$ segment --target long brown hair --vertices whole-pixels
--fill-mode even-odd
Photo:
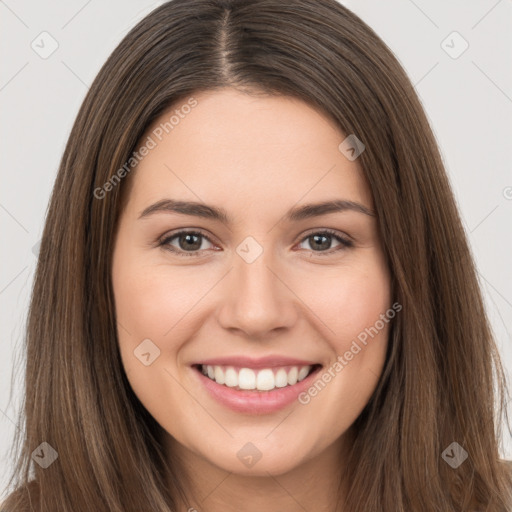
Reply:
[[[130,31],[102,67],[80,109],[63,156],[49,206],[30,306],[26,336],[27,356],[23,431],[13,492],[4,505],[12,511],[176,511],[182,490],[172,462],[164,458],[161,429],[135,396],[124,373],[117,345],[117,328],[111,281],[111,255],[128,174],[100,200],[95,193],[126,164],[148,127],[168,107],[201,91],[233,86],[250,94],[290,95],[309,103],[334,120],[344,134],[355,134],[367,148],[358,158],[372,191],[379,227],[393,280],[393,298],[403,306],[390,333],[386,364],[375,392],[354,425],[357,435],[345,467],[349,488],[345,506],[350,512],[443,512],[476,509],[505,512],[512,509],[511,476],[499,453],[502,417],[506,416],[506,381],[483,304],[475,267],[436,142],[414,88],[392,52],[370,27],[335,0],[174,0],[157,8]],[[46,470],[31,460],[31,453],[44,441],[56,450],[59,458]],[[445,461],[455,441],[469,454],[457,469]]]

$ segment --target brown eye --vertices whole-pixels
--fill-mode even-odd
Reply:
[[[203,246],[203,241],[205,240],[211,243],[208,237],[200,232],[194,231],[181,231],[164,238],[158,245],[172,252],[176,253],[181,256],[199,256],[201,250],[206,250]],[[176,239],[177,247],[171,243]]]
[[[318,253],[323,256],[321,253],[331,254],[333,253],[353,246],[352,242],[339,235],[336,231],[330,230],[323,230],[325,231],[315,232],[310,234],[304,238],[301,243],[308,242],[310,247],[313,252]],[[333,239],[339,242],[339,246],[333,250],[330,250]]]

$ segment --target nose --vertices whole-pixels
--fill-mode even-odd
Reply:
[[[233,267],[226,277],[222,298],[222,302],[218,314],[218,321],[223,328],[232,332],[254,340],[261,340],[282,333],[287,329],[291,328],[298,318],[300,302],[287,281],[285,274],[271,257],[270,251],[265,251],[254,261],[249,263],[239,256],[235,255]]]

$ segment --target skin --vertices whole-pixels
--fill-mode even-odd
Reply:
[[[289,97],[256,97],[228,88],[194,95],[198,103],[141,162],[130,177],[129,192],[116,235],[112,273],[121,357],[128,379],[136,395],[168,435],[165,441],[170,458],[181,466],[188,478],[185,483],[192,502],[183,504],[183,510],[222,511],[300,510],[333,511],[344,455],[353,440],[351,426],[370,399],[384,366],[389,327],[388,323],[306,406],[296,401],[276,413],[255,415],[233,412],[211,398],[197,378],[190,364],[208,358],[243,354],[258,357],[275,354],[317,361],[327,368],[349,349],[354,339],[391,307],[390,280],[375,217],[352,211],[337,212],[295,222],[281,220],[293,206],[335,199],[353,200],[373,210],[373,198],[358,162],[349,160],[337,148],[346,137],[329,118],[303,102]],[[165,212],[138,218],[146,207],[164,198],[202,202],[225,209],[233,222],[227,226],[216,220]],[[199,256],[181,256],[157,245],[159,239],[183,229],[201,230],[211,241],[199,237]],[[264,252],[250,265],[235,250],[248,235],[256,239]],[[161,354],[147,367],[133,353],[142,340],[150,338]],[[245,467],[236,454],[248,441],[254,444],[263,456],[253,467]],[[353,246],[345,248],[332,236],[319,249],[310,236],[328,228],[353,241]],[[185,253],[187,248],[177,236],[167,244]],[[167,120],[176,104],[149,129]]]

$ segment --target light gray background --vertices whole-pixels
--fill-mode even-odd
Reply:
[[[359,15],[386,41],[406,69],[424,105],[441,148],[477,263],[489,313],[508,375],[512,375],[512,272],[511,267],[512,169],[512,0],[429,0],[347,0],[342,3]],[[33,249],[40,239],[47,204],[62,152],[78,109],[91,82],[110,53],[132,26],[161,2],[126,0],[72,0],[65,2],[0,0],[0,51],[1,159],[0,220],[2,232],[3,262],[0,271],[1,352],[0,363],[0,489],[6,484],[10,465],[6,453],[10,447],[21,397],[19,374],[9,401],[15,357],[19,358],[26,313],[36,260]],[[59,43],[57,50],[45,60],[30,47],[32,42],[49,49],[50,39],[40,42],[44,30]],[[460,39],[449,35],[456,30],[470,45],[458,58],[452,58],[445,49],[453,54],[462,48]],[[507,430],[502,455],[512,460],[512,443]]]

